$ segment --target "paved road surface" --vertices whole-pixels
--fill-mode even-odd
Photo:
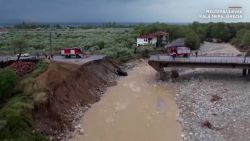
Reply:
[[[70,63],[76,64],[80,64],[80,65],[88,62],[97,60],[101,60],[106,57],[104,56],[106,55],[91,55],[93,56],[78,58],[66,58],[63,56],[55,56],[53,57],[53,61],[61,62]]]
[[[52,60],[55,61],[60,62],[71,63],[78,64],[82,64],[92,61],[99,60],[101,60],[106,56],[102,55],[93,55],[88,57],[84,56],[84,58],[82,55],[82,58],[65,58],[65,57],[60,55],[56,55],[55,57],[54,55]],[[17,57],[13,56],[0,56],[0,62],[2,61],[4,62],[12,60],[14,61],[17,60]],[[31,56],[27,57],[21,57],[20,60],[23,60],[36,58],[36,56]]]
[[[13,56],[0,56],[0,61],[5,61],[3,62],[13,60],[17,60],[17,57]],[[27,57],[20,57],[20,60],[23,60],[37,58],[34,56],[31,56]]]

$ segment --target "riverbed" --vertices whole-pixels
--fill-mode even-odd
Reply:
[[[177,87],[168,83],[157,81],[156,77],[156,71],[149,66],[145,60],[131,70],[128,73],[128,77],[120,78],[116,86],[110,87],[100,101],[94,104],[84,115],[81,121],[81,125],[83,128],[83,133],[75,135],[71,141],[150,141],[154,140],[159,141],[179,141],[181,138],[181,126],[178,121],[179,113],[177,106],[174,99]]]

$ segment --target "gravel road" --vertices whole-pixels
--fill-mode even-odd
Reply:
[[[249,136],[250,129],[250,83],[241,75],[243,70],[235,69],[192,69],[181,71],[180,76],[174,83],[179,86],[179,91],[176,96],[176,102],[180,110],[180,121],[183,128],[183,132],[182,136],[184,141],[250,141],[250,134]],[[200,50],[209,52],[208,53],[217,51],[223,53],[233,53],[237,54],[240,53],[229,44],[221,44],[205,43]]]

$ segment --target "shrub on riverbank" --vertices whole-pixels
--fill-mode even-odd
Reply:
[[[5,69],[0,72],[0,101],[0,140],[7,141],[43,141],[48,140],[42,135],[34,130],[33,124],[34,124],[32,113],[34,108],[33,91],[29,93],[26,92],[26,87],[33,84],[33,81],[25,81],[28,80],[34,80],[34,77],[36,77],[41,73],[47,69],[47,64],[43,62],[39,62],[36,66],[36,69],[32,72],[24,77],[19,78],[15,72],[9,69]]]
[[[6,99],[9,98],[13,89],[17,83],[19,79],[19,78],[13,70],[7,69],[3,69],[5,70],[0,71],[0,102],[2,102]]]
[[[38,133],[33,129],[33,125],[32,112],[33,107],[31,103],[31,100],[28,95],[26,95],[22,93],[20,93],[11,99],[6,105],[1,108],[0,113],[0,140],[19,141],[44,141],[46,140],[42,135]]]

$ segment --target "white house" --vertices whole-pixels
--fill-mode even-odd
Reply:
[[[162,31],[160,31],[158,32],[146,35],[142,35],[137,38],[137,46],[141,46],[149,44],[156,45],[158,39],[164,42],[168,41],[169,39],[169,33]]]
[[[149,44],[156,45],[157,41],[157,37],[155,35],[151,34],[149,35],[142,35],[137,38],[137,46],[141,46]]]
[[[3,34],[8,33],[8,30],[3,28],[0,28],[0,34]]]

